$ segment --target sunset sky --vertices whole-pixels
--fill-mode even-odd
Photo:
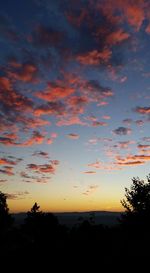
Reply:
[[[28,211],[36,201],[43,211],[81,211],[100,210],[119,211],[123,209],[120,202],[124,195],[124,188],[130,186],[132,178],[138,176],[144,180],[150,172],[150,1],[144,0],[11,0],[1,0],[0,5],[0,128],[0,190],[7,194],[9,207],[11,212]]]

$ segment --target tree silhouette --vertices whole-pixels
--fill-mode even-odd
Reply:
[[[41,208],[40,207],[36,202],[31,209],[31,210],[27,212],[27,216],[25,220],[25,223],[24,228],[27,233],[30,237],[32,242],[37,244],[40,245],[44,243],[46,244],[50,240],[51,242],[55,239],[57,231],[58,231],[58,221],[56,216],[51,213],[45,213],[39,210]]]
[[[41,226],[42,218],[43,214],[42,211],[39,211],[40,206],[35,202],[35,203],[31,209],[31,210],[27,212],[27,216],[25,220],[25,225],[26,229],[30,232],[29,233],[33,234],[37,235],[36,234],[39,230],[40,224]]]
[[[9,209],[7,203],[7,195],[3,193],[0,190],[0,230],[4,230],[8,228],[12,223],[12,218],[10,214],[9,213]]]
[[[148,229],[150,226],[150,175],[148,175],[147,178],[147,182],[138,178],[139,177],[135,178],[135,176],[132,180],[132,184],[130,188],[131,189],[125,188],[125,199],[121,200],[122,205],[125,209],[125,213],[122,215],[121,222],[131,227],[136,225],[136,229],[141,228]]]
[[[31,209],[31,212],[28,213],[32,214],[31,213],[35,214],[35,213],[39,212],[40,205],[39,207],[35,201],[35,203]]]

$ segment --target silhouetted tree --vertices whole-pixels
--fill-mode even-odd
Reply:
[[[54,214],[50,213],[45,213],[39,210],[41,208],[40,207],[36,202],[31,209],[31,210],[27,212],[27,216],[25,220],[25,223],[24,228],[27,233],[30,237],[32,242],[39,246],[44,243],[44,244],[48,244],[48,242],[53,241],[55,240],[58,229],[58,222],[57,218]]]
[[[147,182],[145,182],[137,177],[136,179],[135,176],[132,180],[132,184],[130,188],[131,189],[125,188],[125,197],[126,198],[121,201],[122,206],[125,208],[125,212],[122,216],[121,221],[122,223],[128,225],[126,226],[135,227],[136,225],[136,229],[142,228],[147,229],[150,227],[150,175],[148,175],[147,178]]]
[[[9,209],[7,203],[7,195],[3,193],[0,190],[0,230],[4,230],[11,226],[13,220],[10,214],[9,213]]]
[[[40,205],[39,207],[37,203],[35,203],[31,209],[31,210],[27,212],[27,216],[25,220],[25,225],[26,231],[27,229],[29,233],[33,235],[34,233],[35,237],[39,231],[40,226],[42,221],[42,217],[43,215],[42,211],[39,211]]]

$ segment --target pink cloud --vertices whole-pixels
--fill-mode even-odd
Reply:
[[[45,139],[45,136],[41,134],[41,133],[37,131],[33,131],[33,133],[31,137],[27,140],[21,143],[16,144],[19,146],[29,146],[42,144]]]
[[[27,165],[27,167],[28,169],[33,171],[37,173],[44,173],[55,174],[57,164],[58,165],[59,165],[59,161],[57,160],[51,160],[50,163],[46,164],[42,164],[40,165],[36,164],[32,164],[32,163]]]
[[[63,99],[67,97],[75,92],[75,89],[66,85],[62,82],[61,81],[58,81],[54,82],[50,82],[47,84],[47,88],[43,91],[36,92],[35,95],[35,96],[39,98],[50,102],[55,101],[57,101],[59,99]]]
[[[54,132],[52,133],[51,134],[51,138],[55,138],[54,139],[58,137],[58,134]]]
[[[142,120],[137,120],[135,121],[136,125],[141,126],[145,125],[144,124],[144,121]]]
[[[13,71],[9,71],[8,74],[8,76],[14,80],[21,81],[26,83],[30,82],[31,83],[37,83],[38,81],[37,75],[38,73],[38,69],[36,65],[32,63],[23,63],[25,64],[16,63],[16,65],[15,66],[13,62]]]
[[[137,4],[133,4],[129,2],[126,3],[128,4],[123,3],[125,4],[124,7],[124,13],[128,22],[131,26],[133,26],[136,31],[140,31],[138,30],[140,29],[145,18],[144,10],[142,6],[143,5],[138,5],[138,2]]]
[[[100,161],[96,161],[96,162],[88,164],[89,167],[92,167],[97,169],[101,169],[102,167],[102,163]]]
[[[107,63],[111,57],[112,52],[111,51],[111,50],[107,48],[102,51],[94,50],[82,55],[78,55],[77,57],[77,61],[84,65],[97,65],[105,63]]]
[[[104,115],[103,117],[102,115],[102,118],[108,120],[112,118],[108,115]]]
[[[130,34],[126,32],[122,29],[121,28],[116,30],[113,32],[109,34],[111,35],[108,35],[107,40],[106,40],[108,44],[112,45],[111,46],[122,42],[126,40],[130,37]]]
[[[81,125],[86,125],[86,123],[81,121],[79,117],[77,116],[70,116],[72,117],[62,118],[55,124],[58,126],[68,126],[76,124]]]

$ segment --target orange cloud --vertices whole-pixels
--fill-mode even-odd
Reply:
[[[131,26],[133,26],[136,31],[139,31],[140,27],[141,27],[143,22],[145,18],[144,10],[142,5],[138,5],[138,1],[136,6],[136,4],[134,4],[130,3],[132,2],[126,2],[128,3],[124,5],[124,14],[128,22]],[[143,4],[143,0],[141,3]]]
[[[13,71],[9,71],[8,74],[8,76],[14,80],[26,82],[24,83],[37,83],[38,81],[37,75],[38,71],[38,69],[35,64],[31,63],[26,63],[22,64],[16,63],[16,65],[15,66],[13,61]]]
[[[67,97],[73,93],[75,92],[74,88],[67,86],[62,82],[60,81],[56,81],[58,82],[49,82],[47,87],[44,91],[40,91],[35,93],[35,96],[39,98],[50,102],[55,101],[57,101],[59,99],[63,99]]]
[[[12,85],[9,79],[5,77],[0,77],[0,86],[2,90],[10,90],[12,87]]]
[[[17,163],[17,162],[9,160],[5,158],[0,158],[0,165],[8,164],[11,165],[16,165]]]
[[[63,103],[59,101],[54,101],[56,102],[48,102],[47,104],[39,106],[34,110],[34,114],[35,116],[48,115],[64,115],[66,112],[66,107]]]
[[[150,107],[136,107],[135,110],[135,112],[146,115],[149,115],[150,113]]]
[[[10,138],[6,137],[0,137],[0,142],[2,145],[11,146],[15,145],[16,144],[14,140]]]
[[[84,65],[97,65],[105,63],[107,63],[111,57],[112,52],[111,51],[111,50],[107,48],[102,51],[101,52],[97,50],[94,50],[87,53],[86,54],[78,55],[76,59],[77,59],[77,61]]]
[[[130,37],[130,36],[131,35],[126,32],[122,30],[124,29],[118,29],[113,32],[111,33],[110,34],[107,38],[107,43],[111,45],[114,45],[122,42],[126,40]]]
[[[116,156],[116,160],[117,160],[116,164],[119,165],[125,166],[140,165],[146,163],[148,161],[150,161],[150,156],[148,155],[140,154],[138,155],[128,155],[125,157]]]

